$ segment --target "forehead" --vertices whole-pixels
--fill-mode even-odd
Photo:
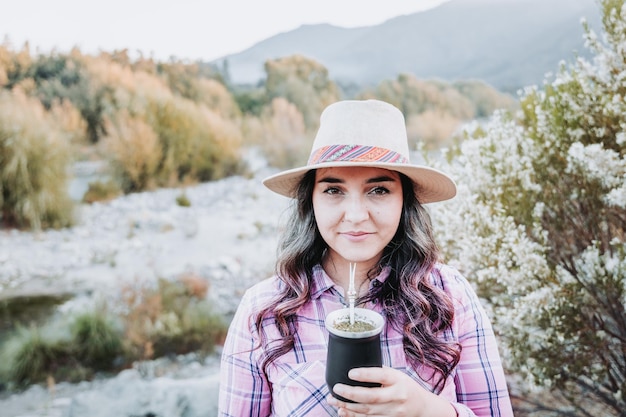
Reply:
[[[376,167],[331,167],[327,168],[320,168],[316,170],[316,181],[326,177],[330,177],[347,180],[348,179],[362,179],[364,180],[372,178],[387,177],[399,180],[400,176],[398,172]]]

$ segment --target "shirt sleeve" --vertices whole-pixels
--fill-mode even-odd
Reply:
[[[223,348],[220,369],[220,383],[218,409],[218,417],[239,417],[243,416],[258,417],[271,415],[271,393],[269,384],[259,365],[258,333],[253,322],[252,312],[254,308],[254,296],[248,291],[243,297],[232,321]]]
[[[456,390],[457,403],[453,403],[458,415],[462,417],[513,417],[513,413],[504,372],[495,337],[491,323],[475,292],[467,280],[455,270],[450,275],[453,299],[455,299],[455,324],[459,342],[462,347],[461,355],[454,379]]]

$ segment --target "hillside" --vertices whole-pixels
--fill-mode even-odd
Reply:
[[[224,57],[213,63],[221,65],[227,59],[231,80],[236,83],[255,83],[266,76],[262,68],[265,60],[296,54],[301,54],[316,60],[328,68],[331,78],[342,83],[375,84],[384,79],[392,79],[402,72],[412,73],[420,78],[440,78],[449,81],[472,78],[482,79],[500,90],[513,91],[522,86],[542,83],[545,73],[557,71],[560,60],[570,61],[577,55],[587,56],[583,43],[583,29],[580,18],[585,17],[596,32],[600,32],[600,12],[595,0],[451,0],[435,8],[391,19],[379,25],[359,28],[341,28],[326,24],[308,25],[267,39],[242,52]]]

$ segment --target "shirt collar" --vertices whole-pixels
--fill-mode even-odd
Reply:
[[[318,264],[313,267],[313,276],[311,284],[311,299],[316,299],[320,297],[322,293],[332,288],[335,284],[323,269],[321,265]]]
[[[332,280],[326,273],[320,264],[313,266],[311,288],[311,299],[316,299],[320,297],[322,293],[331,289],[335,284]],[[389,266],[383,268],[380,274],[371,281],[370,286],[375,285],[379,286],[383,284],[388,277],[391,269]],[[374,284],[377,280],[380,284]]]

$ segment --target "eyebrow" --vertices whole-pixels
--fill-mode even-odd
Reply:
[[[390,176],[378,176],[380,177],[375,177],[368,180],[367,181],[366,183],[370,183],[387,182],[394,182],[398,181],[394,178]]]
[[[366,182],[367,184],[385,182],[394,182],[398,181],[394,178],[390,176],[377,176],[379,177],[374,177],[367,180]],[[342,183],[346,182],[342,179],[334,177],[324,177],[317,181],[319,183]]]

